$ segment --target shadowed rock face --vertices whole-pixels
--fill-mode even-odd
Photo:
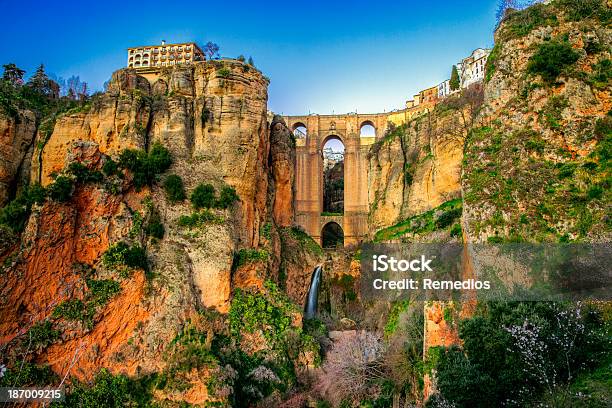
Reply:
[[[275,189],[273,209],[273,217],[277,226],[282,227],[287,227],[292,225],[294,212],[295,188],[295,143],[294,138],[281,116],[276,115],[273,119],[271,126],[270,141],[270,166]]]
[[[0,114],[0,207],[4,206],[8,201],[10,192],[16,188],[24,180],[18,180],[20,169],[28,171],[29,161],[27,160],[28,153],[32,147],[36,132],[36,119],[34,113],[27,111],[19,111],[15,117],[10,117]]]

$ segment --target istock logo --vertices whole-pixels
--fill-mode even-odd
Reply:
[[[418,272],[433,271],[429,265],[434,260],[425,258],[425,255],[421,255],[420,259],[414,259],[410,260],[400,259],[399,260],[392,256],[382,255],[373,255],[373,271],[380,272],[384,272],[389,270],[395,272],[404,272],[409,271]]]

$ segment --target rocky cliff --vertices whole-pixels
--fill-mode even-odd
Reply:
[[[26,110],[21,110],[13,117],[6,115],[0,114],[0,208],[8,202],[10,194],[15,192],[18,186],[23,184],[23,180],[19,180],[24,173],[29,175],[27,166],[30,164],[26,158],[27,154],[33,148],[32,144],[36,135],[37,121],[33,112]],[[24,171],[20,176],[20,170]]]
[[[430,210],[461,196],[461,170],[464,140],[473,124],[480,104],[481,89],[476,87],[459,96],[455,96],[436,106],[433,110],[422,115],[401,126],[391,128],[383,138],[375,143],[369,152],[369,200],[371,204],[369,220],[370,233],[374,238],[376,232]]]
[[[548,241],[601,240],[610,239],[607,204],[610,200],[609,175],[610,112],[612,108],[610,47],[612,31],[603,21],[606,10],[581,16],[582,9],[563,6],[563,1],[547,5],[541,5],[508,15],[496,33],[496,44],[488,62],[484,105],[481,116],[488,126],[473,128],[466,142],[462,182],[464,202],[464,227],[469,241]],[[532,19],[531,30],[525,33],[518,31],[526,19]]]
[[[282,249],[277,226],[290,228],[293,220],[293,174],[295,163],[294,141],[282,120],[274,120],[271,133],[267,120],[267,79],[253,67],[238,61],[217,61],[163,71],[152,83],[132,70],[115,71],[106,92],[95,96],[85,105],[59,116],[49,136],[38,132],[30,164],[26,156],[37,129],[26,112],[14,120],[2,119],[2,192],[15,184],[20,167],[32,168],[28,178],[47,187],[47,198],[31,203],[31,212],[22,234],[2,242],[3,273],[0,282],[2,293],[0,337],[15,361],[23,355],[33,355],[36,363],[48,363],[55,373],[89,381],[103,366],[115,373],[131,374],[158,372],[167,366],[166,349],[188,321],[208,307],[227,312],[232,288],[253,286],[262,288],[265,279],[278,280],[278,274],[269,272],[280,263]],[[220,201],[226,191],[231,200],[215,209],[194,212],[188,200],[171,200],[162,186],[169,173],[180,177],[188,197],[197,186],[210,185]],[[155,146],[166,148],[172,163],[164,174],[151,172],[165,156],[154,156]],[[175,398],[194,403],[205,402],[208,397],[206,387]],[[49,327],[48,338],[35,344],[27,340],[42,327]],[[130,166],[149,157],[146,168]],[[129,161],[123,155],[131,149],[135,152]],[[148,177],[151,182],[139,183],[138,176]]]

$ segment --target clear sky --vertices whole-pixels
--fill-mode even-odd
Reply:
[[[452,64],[469,54],[474,48],[491,46],[497,0],[361,1],[283,1],[263,2],[254,0],[146,1],[17,1],[0,0],[3,39],[0,43],[0,63],[13,62],[30,73],[42,62],[48,71],[65,78],[76,74],[99,90],[114,70],[125,66],[127,47],[158,43],[163,39],[169,42],[194,41],[202,44],[210,40],[220,44],[222,56],[235,57],[241,54],[253,57],[256,65],[270,78],[269,107],[274,112],[288,114],[367,112],[381,112],[401,108],[406,100],[421,89],[434,85],[449,77]]]

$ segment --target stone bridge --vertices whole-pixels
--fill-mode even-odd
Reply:
[[[368,193],[368,162],[367,155],[371,145],[384,134],[388,121],[396,121],[389,116],[401,114],[397,112],[378,114],[316,115],[300,116],[284,116],[285,122],[292,131],[304,127],[306,132],[299,133],[296,142],[296,221],[317,241],[321,243],[321,232],[326,225],[333,222],[339,224],[344,234],[344,246],[358,244],[368,232],[368,214],[369,210]],[[323,216],[323,148],[329,139],[339,139],[345,147],[344,158],[344,213],[340,215]],[[367,124],[375,128],[375,135],[366,137],[361,135],[361,128]]]

